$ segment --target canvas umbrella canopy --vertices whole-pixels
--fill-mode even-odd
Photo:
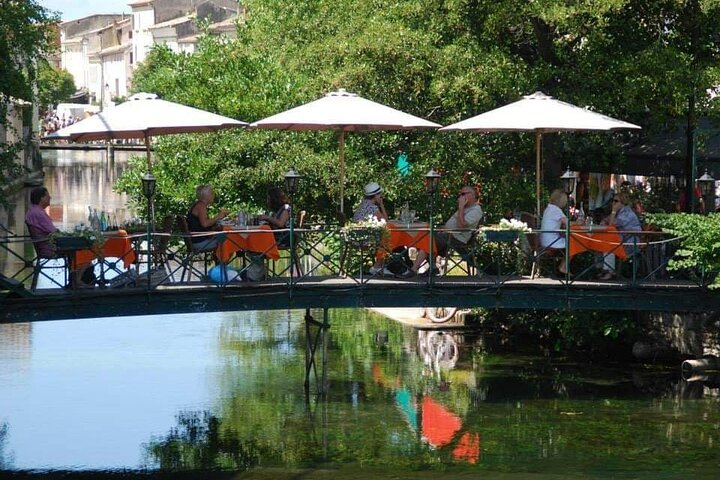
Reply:
[[[253,128],[289,130],[301,131],[339,130],[340,194],[340,211],[344,213],[345,141],[345,132],[409,130],[418,129],[434,129],[442,126],[437,124],[361,97],[341,89],[335,92],[331,92],[319,99],[255,122],[249,125]]]
[[[531,95],[525,96],[520,100],[440,129],[442,131],[459,130],[479,132],[535,132],[536,140],[536,203],[538,219],[540,215],[540,189],[542,170],[542,137],[544,133],[571,131],[608,131],[628,129],[640,129],[640,126],[612,118],[605,115],[558,100],[541,92],[536,92]]]
[[[67,139],[78,142],[99,140],[144,138],[147,154],[148,172],[151,172],[150,138],[157,135],[204,132],[209,132],[229,128],[247,127],[247,123],[213,113],[176,103],[159,99],[155,94],[139,93],[130,97],[123,103],[48,135],[47,139]]]

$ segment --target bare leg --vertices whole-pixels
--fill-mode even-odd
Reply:
[[[427,252],[426,252],[422,250],[418,250],[417,253],[415,260],[412,267],[411,268],[413,272],[418,273],[419,270],[425,261],[427,260],[428,256]]]

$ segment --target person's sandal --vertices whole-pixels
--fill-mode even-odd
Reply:
[[[600,280],[606,281],[608,280],[612,280],[616,278],[614,273],[613,272],[608,270],[609,271],[605,271],[598,276],[597,279]]]
[[[573,274],[571,273],[562,272],[559,268],[557,269],[556,270],[556,276],[560,278],[561,279],[565,279],[565,278],[569,279],[573,279]]]

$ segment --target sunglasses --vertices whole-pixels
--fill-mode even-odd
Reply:
[[[614,202],[612,203],[619,202],[621,201],[618,199],[613,199],[612,201]]]
[[[466,195],[472,193],[470,192],[461,192],[463,191],[459,192],[458,197]]]

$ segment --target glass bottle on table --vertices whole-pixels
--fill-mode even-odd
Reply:
[[[580,223],[584,224],[586,221],[586,217],[583,206],[583,202],[580,203],[580,208],[577,214],[577,219],[578,223]]]
[[[102,210],[99,219],[100,231],[106,231],[108,223],[107,222],[107,218],[104,210]]]

